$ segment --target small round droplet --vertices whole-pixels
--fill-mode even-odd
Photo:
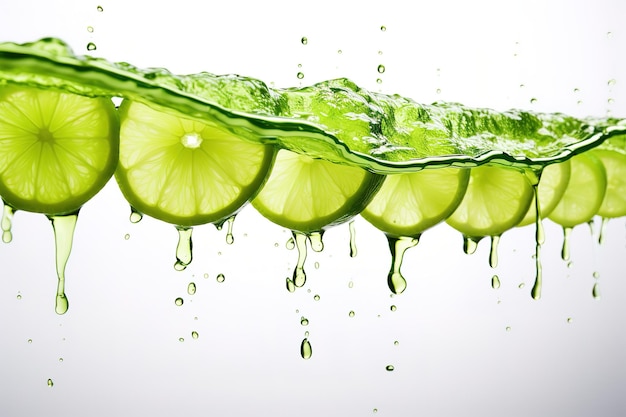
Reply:
[[[378,53],[378,55],[383,55],[383,51],[379,50]]]
[[[191,334],[192,338],[197,340],[199,337],[199,335],[197,331],[192,331]]]
[[[175,305],[180,306],[182,306],[184,302],[185,301],[181,298],[179,297],[175,299]]]
[[[578,88],[574,88],[573,91],[575,93],[579,93],[580,91],[580,89]]]
[[[393,342],[394,346],[398,346],[399,344],[399,340],[398,342],[397,340]]]
[[[49,387],[53,387],[54,385],[54,383],[52,379],[48,379],[47,382],[47,386]]]
[[[351,281],[348,283],[348,287],[350,288],[353,288],[354,284],[353,281]]]
[[[573,321],[574,320],[570,317],[567,318],[567,323],[572,323]]]
[[[397,309],[396,305],[391,305],[390,307],[390,311],[395,312]]]
[[[92,42],[89,42],[86,47],[88,51],[93,51],[97,49],[96,44]]]
[[[522,282],[522,284],[521,282],[518,286],[519,289],[523,289],[525,287],[525,283]]]
[[[129,235],[128,233],[124,235],[124,239],[127,240],[131,239],[130,238],[130,233]]]
[[[518,86],[521,88],[525,88],[525,83],[524,85],[523,83]]]
[[[63,362],[65,360],[61,357],[59,357],[58,361],[61,362]]]
[[[382,84],[382,80],[381,78],[377,78],[376,81],[377,84]]]
[[[274,245],[274,247],[279,247],[279,243],[277,242],[275,242]]]
[[[508,332],[512,331],[511,330],[511,327],[509,326],[508,326],[504,329]]]
[[[302,315],[300,322],[302,326],[307,326],[309,324],[309,320],[303,316]]]
[[[216,279],[218,283],[223,283],[225,280],[225,275],[221,273],[217,275]]]
[[[614,86],[616,84],[616,80],[614,79],[610,79],[607,83],[608,86]]]
[[[613,33],[610,31],[608,32],[607,33],[607,38],[611,38],[613,37]]]
[[[381,74],[385,72],[385,68],[386,69],[384,65],[380,64],[381,65],[378,65],[377,69],[378,73],[382,73]]]
[[[181,337],[177,340],[179,340],[179,342],[184,342],[184,339],[185,338]]]
[[[385,369],[390,372],[393,371],[394,371],[395,367],[392,365],[387,365]]]
[[[609,98],[607,101],[608,104],[614,104],[615,102],[616,101],[612,98]]]
[[[340,49],[336,52],[341,55],[343,53],[341,49]]]
[[[314,264],[314,268],[317,269],[319,269],[320,266],[319,262],[315,262]]]
[[[375,407],[373,410],[373,413],[377,413],[378,411],[377,407],[376,409]]]
[[[203,276],[206,280],[207,279],[209,278],[209,274],[208,273],[204,273]]]
[[[194,295],[196,292],[196,285],[194,282],[191,282],[188,284],[187,291],[189,295]]]
[[[320,296],[316,294],[314,297],[315,302],[316,301],[319,301],[320,300]]]
[[[89,33],[93,33],[94,32],[94,28],[92,26],[88,26],[87,29],[87,30]]]
[[[28,339],[27,341],[30,345],[32,343],[32,339]]]
[[[299,79],[303,79],[304,77],[304,73],[302,72],[298,72],[297,74],[297,78]]]
[[[537,98],[531,98],[530,101],[531,104],[533,104],[537,103],[538,99],[537,101]]]
[[[99,5],[97,7],[97,11],[99,12],[103,12],[103,7]]]
[[[384,25],[380,27],[380,29],[383,33],[384,32],[387,30],[386,25],[385,27]]]
[[[302,37],[301,40],[302,45],[307,45],[308,43],[308,38],[306,37]]]
[[[351,318],[355,316],[355,312],[351,310],[348,314]]]
[[[18,299],[16,300],[21,300],[22,299],[22,295],[18,293],[16,298]]]
[[[436,94],[441,94],[441,89],[439,88],[436,89]]]
[[[599,272],[595,271],[594,271],[592,275],[593,275],[593,278],[598,279],[600,276]]]
[[[501,283],[500,282],[498,275],[493,275],[491,282],[491,285],[493,289],[497,289],[500,288]]]

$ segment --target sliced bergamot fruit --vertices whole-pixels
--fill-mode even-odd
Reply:
[[[469,180],[470,170],[458,168],[441,168],[437,169],[428,169],[411,173],[388,175],[381,188],[370,203],[361,213],[366,220],[389,236],[396,237],[419,237],[424,231],[442,221],[452,214],[461,202]]]
[[[235,136],[223,127],[209,120],[201,122],[141,103],[124,100],[119,108],[121,124],[120,131],[120,154],[116,177],[123,194],[134,210],[166,222],[180,226],[191,226],[208,223],[220,223],[240,210],[257,192],[265,180],[273,162],[275,151],[273,146],[247,141]]]
[[[281,149],[278,153],[268,180],[254,200],[252,204],[262,215],[278,225],[299,232],[308,233],[321,231],[333,225],[343,223],[362,211],[380,187],[385,177],[354,166],[342,165]]]
[[[451,216],[447,219],[447,223],[467,237],[476,240],[486,236],[498,236],[518,224],[527,213],[534,194],[532,186],[527,176],[524,172],[517,169],[498,166],[483,165],[471,169],[469,182],[463,199],[458,207]]]
[[[539,206],[540,218],[546,218],[557,205],[564,193],[570,178],[571,169],[570,160],[549,165],[543,168],[537,189],[537,193],[539,198]],[[536,217],[536,210],[535,197],[533,196],[532,202],[526,215],[522,221],[516,226],[520,227],[535,223]]]
[[[617,151],[604,149],[595,149],[590,152],[595,156],[600,159],[605,169],[607,178],[607,185],[605,194],[601,205],[596,215],[606,218],[614,218],[621,217],[626,215],[626,154]]]
[[[76,211],[106,184],[114,172],[118,154],[118,140],[119,126],[114,104],[109,98],[92,98],[63,92],[12,85],[0,86],[0,196],[11,206],[17,209],[54,215],[68,214]]]
[[[572,228],[576,225],[590,221],[598,212],[604,198],[607,186],[607,178],[605,169],[600,159],[591,152],[587,152],[575,156],[570,159],[571,171],[569,182],[567,187],[559,202],[552,212],[548,216],[548,218],[566,228]]]

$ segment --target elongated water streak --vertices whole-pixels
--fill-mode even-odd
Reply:
[[[400,294],[405,290],[407,285],[406,280],[401,273],[401,268],[405,251],[408,249],[417,245],[419,241],[419,236],[414,238],[408,237],[399,237],[399,238],[387,236],[389,246],[392,258],[392,265],[388,277],[388,285],[393,294]]]
[[[354,220],[353,220],[349,222],[350,242],[350,257],[354,258],[355,257],[357,256],[356,235],[355,227],[354,224]]]
[[[0,222],[0,227],[2,231],[2,241],[5,243],[10,243],[12,240],[12,234],[11,230],[12,226],[12,220],[15,212],[14,208],[5,202],[4,201],[4,205],[2,214],[2,218]]]
[[[294,270],[292,281],[296,287],[302,287],[306,282],[306,274],[304,270],[304,264],[306,260],[307,254],[307,247],[306,243],[307,239],[307,235],[300,232],[293,232],[293,234],[298,252],[298,258],[296,267]]]
[[[176,261],[174,265],[174,269],[178,271],[183,271],[191,263],[192,259],[192,233],[193,229],[192,227],[176,226],[178,233],[179,238],[176,249]]]
[[[62,215],[48,216],[53,228],[55,241],[56,263],[56,270],[58,279],[56,296],[55,309],[56,313],[60,315],[65,314],[69,307],[68,299],[65,293],[65,270],[67,262],[71,252],[75,227],[78,216],[78,212],[67,215]]]

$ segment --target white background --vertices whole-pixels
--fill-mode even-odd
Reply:
[[[347,225],[326,232],[324,253],[308,256],[308,284],[292,295],[285,290],[285,280],[295,265],[296,253],[284,247],[290,233],[266,221],[249,206],[236,219],[234,245],[210,225],[194,228],[194,262],[183,272],[173,271],[176,230],[170,225],[148,218],[135,225],[128,223],[128,207],[113,181],[82,209],[66,276],[70,310],[64,317],[54,314],[55,275],[52,230],[45,216],[18,212],[14,220],[14,241],[0,248],[0,416],[261,415],[367,415],[396,416],[617,416],[626,415],[626,284],[624,280],[626,232],[623,220],[610,221],[603,246],[595,244],[586,224],[574,229],[571,267],[560,259],[561,229],[549,221],[543,254],[544,294],[539,302],[529,297],[534,275],[532,226],[503,235],[498,269],[487,266],[488,242],[484,240],[474,256],[463,255],[461,237],[445,224],[425,233],[418,247],[408,251],[403,270],[409,285],[405,293],[391,299],[385,283],[389,260],[386,238],[358,217],[356,221],[358,257],[349,258]],[[93,1],[7,1],[0,3],[0,41],[31,41],[46,36],[60,36],[82,55],[93,41],[99,56],[144,67],[165,67],[175,72],[237,73],[258,78],[278,87],[305,85],[333,77],[349,77],[362,87],[411,97],[420,102],[444,100],[504,110],[512,108],[562,112],[578,116],[626,115],[625,7],[618,1],[325,1],[156,2],[103,0],[101,13]],[[308,330],[314,353],[308,362],[300,358],[299,345]],[[592,298],[593,272],[598,272],[602,298]],[[494,273],[503,281],[500,290],[489,287]],[[197,294],[187,295],[187,283],[196,282]],[[178,296],[186,300],[180,308],[173,303]],[[225,283],[215,281],[219,272],[226,275]],[[299,325],[301,316],[310,319],[307,327]]]

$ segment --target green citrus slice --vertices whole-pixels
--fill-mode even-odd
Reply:
[[[570,179],[567,187],[561,199],[558,204],[548,217],[550,219],[564,227],[573,227],[579,224],[587,222],[597,214],[605,195],[607,184],[607,179],[606,172],[602,163],[592,152],[587,152],[575,156],[570,159],[571,169]]]
[[[280,150],[267,182],[253,201],[252,204],[262,215],[278,225],[297,231],[305,233],[319,231],[336,224],[346,221],[363,210],[379,188],[385,177],[380,175],[374,174],[359,167],[338,164],[285,150]]]
[[[520,170],[498,166],[484,165],[471,169],[469,182],[464,196],[459,206],[447,220],[452,227],[469,237],[497,236],[518,224],[528,211],[534,193],[530,182],[524,173]]]
[[[112,176],[118,156],[118,120],[114,105],[110,99],[85,97],[79,95],[12,85],[0,86],[0,194],[6,202],[17,209],[48,214],[66,214],[77,210],[100,190]]]
[[[120,154],[116,178],[125,197],[134,209],[155,218],[181,226],[190,226],[212,222],[219,222],[236,213],[258,190],[267,176],[275,154],[273,146],[249,142],[236,137],[209,120],[204,123],[155,109],[141,103],[125,100],[120,107]]]
[[[539,198],[539,202],[540,218],[546,218],[556,206],[560,200],[567,187],[569,181],[571,170],[570,160],[549,165],[544,168],[542,172],[537,191]],[[535,197],[533,196],[532,202],[526,215],[522,221],[516,226],[521,227],[530,224],[534,224],[536,218]]]
[[[412,173],[388,175],[381,188],[370,203],[361,213],[367,221],[390,236],[398,237],[402,236],[413,237],[418,236],[427,229],[444,220],[453,213],[463,198],[469,179],[470,169],[442,168],[424,170]]]
[[[626,154],[617,151],[602,149],[595,149],[590,152],[600,159],[606,171],[607,181],[606,193],[597,214],[606,218],[616,218],[626,215]]]

